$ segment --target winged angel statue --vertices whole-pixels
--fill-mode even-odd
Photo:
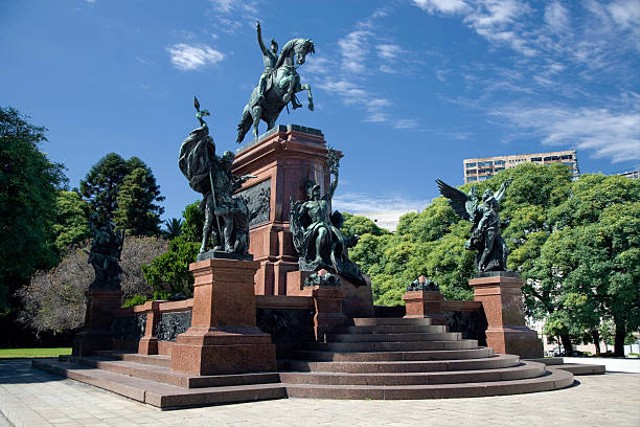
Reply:
[[[500,230],[502,225],[499,216],[499,204],[503,200],[510,181],[503,182],[497,193],[494,194],[491,190],[487,189],[484,193],[480,201],[475,186],[466,194],[440,180],[436,180],[441,194],[448,199],[450,205],[458,215],[472,223],[471,236],[465,243],[465,249],[477,251],[476,258],[476,264],[479,272],[498,271],[506,271],[508,250]]]

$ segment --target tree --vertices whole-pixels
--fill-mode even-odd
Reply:
[[[24,307],[18,316],[21,322],[29,326],[39,334],[45,332],[62,333],[75,330],[84,324],[86,307],[85,294],[94,277],[94,271],[88,263],[88,252],[90,244],[87,240],[83,246],[70,249],[59,264],[48,271],[38,271],[31,278],[30,283],[19,290],[18,294]],[[123,273],[122,287],[125,303],[129,300],[144,300],[151,297],[152,289],[145,281],[141,270],[142,266],[167,250],[167,243],[162,238],[150,237],[127,237],[124,242],[121,266]]]
[[[164,198],[159,196],[159,188],[156,183],[155,179],[149,168],[141,167],[136,167],[122,180],[117,197],[117,207],[114,217],[115,223],[125,231],[127,235],[159,235],[161,221],[160,216],[165,210],[153,202],[164,200]]]
[[[163,231],[163,236],[168,240],[172,240],[177,237],[181,235],[182,233],[183,220],[179,218],[171,218],[165,221],[165,226],[167,227]]]
[[[143,161],[135,156],[125,161],[121,156],[115,153],[110,153],[105,156],[92,167],[85,179],[80,181],[80,193],[89,204],[96,216],[95,223],[102,226],[108,219],[113,219],[118,227],[126,230],[128,234],[139,235],[159,235],[160,214],[165,210],[155,203],[164,200],[151,170]]]
[[[77,192],[64,190],[60,190],[57,194],[56,203],[56,218],[53,226],[53,230],[55,237],[54,245],[58,253],[62,253],[72,246],[79,244],[89,238],[91,234],[89,223],[89,206],[80,196]]]
[[[18,293],[24,307],[19,315],[19,320],[33,329],[38,334],[50,331],[58,333],[79,329],[83,324],[86,310],[85,293],[93,278],[93,272],[91,267],[87,262],[86,248],[77,248],[66,255],[59,265],[48,271],[38,271],[32,276],[29,284],[21,289]]]
[[[143,266],[143,271],[145,279],[153,289],[153,299],[166,299],[175,294],[192,295],[193,291],[193,278],[188,268],[189,264],[195,261],[200,247],[200,240],[204,223],[204,214],[197,201],[186,207],[183,213],[184,221],[182,227],[182,234],[169,242],[169,250],[152,260],[150,264]]]
[[[347,213],[342,213],[344,221],[341,230],[346,237],[356,236],[360,236],[367,234],[378,236],[385,234],[391,234],[386,230],[378,227],[376,223],[370,219],[362,216],[354,215]]]
[[[0,236],[0,314],[6,314],[11,305],[10,297],[14,290],[27,281],[30,275],[37,269],[45,269],[55,264],[57,257],[53,243],[53,226],[55,219],[57,191],[66,180],[63,173],[63,165],[51,162],[44,153],[39,150],[38,145],[46,140],[45,128],[32,125],[27,121],[28,117],[24,116],[14,108],[0,108]]]
[[[479,195],[487,188],[497,189],[506,179],[512,180],[507,195],[501,206],[501,216],[509,225],[502,231],[510,251],[508,267],[520,273],[524,280],[523,292],[527,314],[546,322],[545,332],[561,339],[566,351],[572,352],[572,342],[585,339],[599,341],[603,325],[614,324],[615,353],[622,355],[624,339],[640,328],[640,207],[640,181],[617,176],[585,175],[574,181],[570,169],[561,164],[547,166],[525,164],[502,172],[488,180],[477,184]],[[463,245],[468,236],[470,223],[457,218],[443,198],[438,198],[420,213],[410,213],[401,218],[395,234],[390,236],[375,236],[365,233],[349,254],[371,277],[376,304],[399,304],[407,283],[419,274],[424,274],[439,284],[446,298],[470,299],[473,294],[466,281],[474,275],[473,252],[464,250]],[[470,186],[465,184],[461,189],[466,192]]]

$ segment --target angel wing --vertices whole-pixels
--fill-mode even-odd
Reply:
[[[472,187],[471,191],[468,195],[438,179],[437,178],[436,182],[442,195],[448,199],[450,205],[459,216],[469,221],[474,221],[474,215],[477,199],[476,188]]]

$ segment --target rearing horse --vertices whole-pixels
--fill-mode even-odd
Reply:
[[[260,120],[266,121],[269,130],[273,128],[279,115],[285,106],[291,101],[294,109],[301,107],[295,95],[296,93],[304,90],[308,90],[308,107],[312,112],[314,107],[310,84],[301,84],[296,68],[304,63],[308,53],[315,53],[314,43],[310,39],[296,38],[286,43],[282,49],[274,70],[267,83],[263,101],[259,102],[259,88],[257,87],[252,91],[249,102],[245,106],[242,114],[242,118],[238,125],[237,143],[241,143],[252,125],[254,138],[258,139],[258,127]]]

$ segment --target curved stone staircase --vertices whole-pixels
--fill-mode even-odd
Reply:
[[[325,342],[301,344],[289,359],[279,359],[279,372],[257,372],[253,373],[199,376],[172,371],[170,356],[144,355],[103,351],[92,356],[34,360],[33,366],[117,393],[135,400],[165,409],[178,408],[291,397],[341,399],[421,399],[488,396],[552,390],[573,385],[573,373],[564,370],[551,368],[547,370],[544,363],[522,361],[516,355],[495,355],[491,348],[478,346],[477,340],[462,339],[461,334],[448,332],[445,326],[431,325],[431,319],[369,318],[355,318],[355,326],[341,328],[326,336]]]
[[[279,361],[280,377],[289,397],[341,399],[421,399],[488,396],[544,391],[567,387],[573,384],[573,374],[560,370],[547,370],[545,364],[521,360],[515,355],[495,355],[492,348],[478,346],[477,340],[462,339],[461,334],[448,332],[445,326],[432,325],[430,318],[355,318],[354,326],[341,328],[326,336],[325,342],[305,344],[288,359]]]

